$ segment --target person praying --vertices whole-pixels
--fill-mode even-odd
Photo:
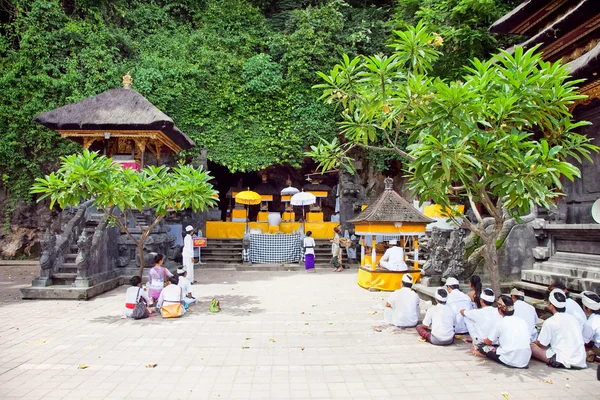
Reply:
[[[389,241],[390,247],[386,250],[384,254],[381,258],[377,266],[383,269],[394,271],[406,271],[408,268],[406,263],[404,260],[404,250],[398,246],[398,241],[394,239]]]
[[[466,309],[460,310],[460,314],[464,317],[464,321],[466,325],[473,344],[474,350],[485,339],[489,337],[496,324],[501,320],[502,316],[498,312],[496,308],[492,307],[495,300],[495,294],[491,288],[485,288],[480,295],[480,304],[481,308],[477,309]]]
[[[191,282],[187,278],[187,271],[182,268],[177,270],[177,273],[179,277],[178,285],[182,290],[184,303],[186,310],[191,305],[197,304],[197,298],[193,296],[191,286]]]
[[[471,298],[466,294],[459,290],[459,281],[453,277],[449,277],[446,281],[446,289],[448,293],[447,305],[454,311],[455,317],[455,330],[456,334],[465,334],[469,332],[464,321],[464,316],[459,312],[462,310],[470,310],[472,306]]]
[[[553,315],[544,322],[538,337],[536,341],[531,344],[532,354],[533,357],[546,363],[549,367],[562,368],[582,369],[587,367],[586,360],[586,354],[582,335],[582,331],[576,318],[572,315],[566,312],[567,298],[562,289],[553,289],[549,295],[548,308]]]
[[[521,291],[515,288],[513,288],[510,293],[512,302],[514,303],[514,316],[518,317],[524,320],[529,330],[530,334],[530,341],[533,342],[537,339],[537,331],[536,326],[538,318],[537,313],[534,307],[524,301],[524,292]]]
[[[185,229],[187,234],[184,239],[184,245],[182,251],[183,265],[188,273],[187,277],[191,284],[197,283],[194,279],[194,251],[193,240],[194,228],[189,224]]]
[[[565,294],[566,298],[566,313],[573,315],[577,320],[582,330],[587,318],[581,306],[574,300],[570,298],[570,294],[564,283],[557,281],[548,287],[549,292],[555,289],[560,289]]]
[[[150,298],[152,298],[152,302],[155,303],[159,297],[165,285],[169,278],[173,276],[173,275],[167,268],[163,267],[164,255],[160,254],[156,254],[154,257],[155,264],[153,268],[149,270],[148,275],[148,279],[149,289],[148,293]]]
[[[417,325],[420,312],[420,299],[417,293],[412,290],[413,280],[409,274],[405,274],[402,278],[402,287],[390,295],[385,305],[384,314],[384,322],[401,328],[414,327]]]
[[[448,293],[446,289],[440,287],[436,289],[435,295],[436,305],[428,309],[425,315],[422,325],[417,326],[417,333],[428,342],[434,345],[438,345],[443,346],[452,344],[454,340],[455,330],[454,331],[455,318],[454,311],[447,305]]]
[[[583,333],[583,338],[587,353],[587,361],[591,362],[593,361],[600,362],[600,296],[594,292],[586,291],[581,293],[582,297],[583,309],[588,318],[584,326]]]
[[[530,343],[530,332],[525,321],[521,318],[514,315],[514,304],[510,296],[503,295],[498,298],[498,305],[497,312],[501,317],[487,336],[479,345],[476,352],[477,355],[483,356],[505,365],[515,368],[527,368],[532,354]],[[498,343],[498,346],[494,346],[493,343]]]
[[[162,306],[177,303],[181,303],[181,308],[182,316],[186,311],[183,290],[178,284],[179,276],[171,276],[167,281],[167,283],[160,295],[157,301],[156,306],[157,311],[162,314]]]

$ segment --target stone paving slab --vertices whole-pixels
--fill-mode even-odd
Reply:
[[[125,286],[88,301],[14,301],[0,307],[0,399],[367,399],[452,399],[505,400],[503,393],[508,393],[508,400],[531,399],[598,399],[600,384],[596,379],[596,366],[582,371],[553,370],[534,360],[528,370],[509,369],[490,361],[473,357],[465,342],[442,348],[419,342],[414,330],[396,330],[382,326],[382,306],[387,293],[371,293],[357,286],[356,271],[307,273],[299,272],[254,272],[198,270],[196,276],[201,283],[192,287],[202,301],[192,312],[177,320],[163,320],[158,317],[137,321],[121,318]],[[213,296],[221,301],[222,313],[208,313],[208,303]],[[88,365],[87,369],[77,369],[82,364]],[[156,368],[145,368],[150,364],[157,364]],[[382,332],[375,331],[373,327],[382,327]]]

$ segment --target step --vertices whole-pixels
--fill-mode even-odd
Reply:
[[[65,266],[65,264],[63,264],[57,269],[59,269],[59,273],[74,273],[76,274],[78,269],[77,268],[76,266]]]
[[[568,276],[575,277],[591,279],[600,279],[600,268],[583,266],[575,264],[568,264],[551,260],[552,261],[541,262],[537,262],[533,264],[533,269],[536,270],[560,273]]]
[[[65,262],[73,262],[75,261],[77,257],[77,253],[73,254],[72,253],[70,254],[65,254],[64,257]]]
[[[61,272],[57,273],[52,273],[51,276],[52,281],[53,285],[69,285],[74,282],[77,277],[77,273],[70,273]]]
[[[125,277],[117,277],[88,288],[81,288],[73,287],[69,284],[56,284],[46,287],[26,287],[20,289],[22,298],[25,299],[39,299],[62,300],[87,300],[98,295],[114,289],[123,284],[127,284]]]
[[[564,263],[570,265],[574,265],[600,269],[600,256],[588,254],[576,253],[557,252],[550,258],[549,262]]]
[[[235,254],[239,254],[243,253],[241,248],[239,249],[202,249],[201,254],[202,255],[206,254],[209,255],[226,255],[224,256]]]
[[[596,279],[580,278],[556,272],[540,270],[521,270],[521,278],[523,281],[536,283],[540,284],[549,285],[557,281],[562,281],[569,290],[579,292],[587,290],[595,291],[600,288],[600,280]]]

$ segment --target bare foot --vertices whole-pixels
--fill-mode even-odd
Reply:
[[[486,358],[486,355],[479,352],[476,348],[472,348],[471,351],[473,355],[480,357]]]
[[[468,343],[472,343],[472,338],[468,337],[467,337],[463,339],[465,340],[464,341]]]

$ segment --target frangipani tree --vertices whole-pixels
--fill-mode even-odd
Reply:
[[[97,153],[85,150],[81,153],[61,158],[62,163],[57,171],[38,179],[31,189],[32,193],[41,195],[38,201],[49,197],[51,209],[57,203],[61,208],[78,205],[83,201],[94,199],[94,205],[103,212],[110,222],[119,226],[137,246],[140,263],[139,275],[142,275],[144,267],[143,247],[148,235],[165,217],[168,210],[178,211],[190,208],[194,211],[203,211],[216,204],[217,193],[209,182],[212,178],[202,167],[197,169],[189,165],[180,165],[175,168],[148,166],[139,172],[129,169],[125,169],[110,159]],[[155,210],[155,220],[148,226],[140,225],[134,217],[133,210],[141,211],[146,208]],[[133,220],[142,232],[139,239],[130,233],[127,221]]]
[[[499,294],[500,284],[497,250],[514,224],[520,222],[523,214],[534,211],[536,206],[548,207],[562,195],[562,177],[573,179],[580,176],[580,170],[569,161],[589,157],[590,151],[597,151],[587,137],[577,133],[577,128],[589,123],[584,121],[573,122],[570,109],[575,101],[586,97],[578,94],[576,86],[581,81],[569,80],[569,70],[558,62],[544,62],[534,49],[525,51],[517,46],[512,54],[504,51],[486,61],[475,59],[465,72],[462,80],[450,82],[426,76],[443,40],[420,24],[403,32],[395,32],[392,56],[358,57],[350,60],[347,56],[326,75],[321,73],[324,83],[314,87],[323,90],[323,100],[342,107],[341,137],[332,142],[322,142],[307,153],[319,163],[320,168],[329,169],[341,165],[352,170],[348,152],[358,146],[374,150],[393,152],[405,158],[405,169],[410,179],[410,187],[422,201],[430,199],[449,208],[457,196],[472,205],[472,218],[453,212],[449,217],[471,232],[478,246],[470,257],[484,257],[493,289]]]

